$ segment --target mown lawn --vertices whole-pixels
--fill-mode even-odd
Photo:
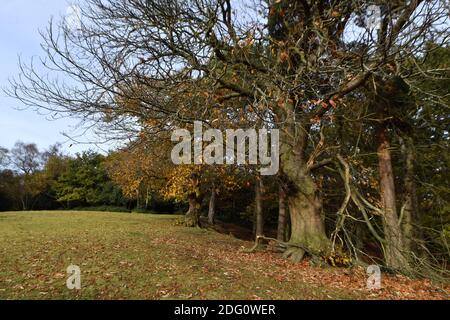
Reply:
[[[363,269],[346,270],[342,269],[311,267],[308,262],[293,264],[270,252],[245,253],[240,250],[244,247],[251,247],[252,243],[208,230],[187,228],[174,225],[178,216],[90,212],[14,212],[0,214],[0,299],[367,299],[398,299],[427,298],[446,299],[445,288],[436,287],[426,280],[412,281],[404,277],[383,277],[383,290],[370,293],[366,288],[366,275]],[[72,264],[81,266],[81,290],[70,290],[66,288],[67,267]]]

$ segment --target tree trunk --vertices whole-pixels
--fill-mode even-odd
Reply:
[[[146,187],[146,192],[145,205],[145,209],[148,210],[149,198],[149,189],[150,188]]]
[[[214,225],[215,221],[215,215],[216,197],[216,193],[215,184],[213,183],[211,191],[211,195],[209,203],[208,218],[208,222],[210,225]]]
[[[421,225],[421,218],[418,211],[418,203],[416,186],[414,178],[415,172],[414,161],[415,163],[415,153],[412,139],[409,137],[404,138],[400,138],[401,146],[401,150],[404,158],[405,167],[403,205],[401,215],[401,224],[404,236],[405,244],[405,249],[409,251],[411,250],[418,251],[416,240],[424,239],[420,228],[416,228],[415,225]]]
[[[200,196],[200,188],[199,186],[200,182],[200,178],[197,173],[193,173],[190,178],[191,189],[192,191],[188,195],[189,210],[186,214],[185,218],[185,222],[186,226],[191,227],[200,227],[200,209],[201,205]]]
[[[136,194],[137,204],[136,202],[137,209],[140,209],[140,194],[138,189],[136,192]]]
[[[290,241],[291,229],[290,216],[288,213],[286,216],[286,231],[285,235],[286,241]]]
[[[395,190],[390,147],[387,125],[383,123],[378,126],[377,131],[378,147],[377,151],[379,164],[379,168],[380,188],[382,200],[384,216],[383,223],[386,243],[385,248],[385,258],[387,266],[397,269],[403,269],[408,266],[405,256],[405,252],[404,241],[398,218],[396,206],[396,195]]]
[[[315,255],[324,254],[329,250],[329,241],[326,235],[324,222],[321,213],[322,204],[320,198],[315,195],[315,191],[308,193],[303,193],[304,189],[288,197],[288,206],[290,214],[291,224],[291,236],[289,241],[294,244],[300,244],[307,249],[308,252]],[[293,248],[288,253],[287,251],[286,256],[291,256],[292,260],[297,261],[301,261],[305,253],[304,249]],[[304,181],[309,180],[305,177]],[[307,189],[304,191],[312,191]]]
[[[188,197],[189,208],[186,214],[185,218],[185,222],[186,226],[191,227],[199,227],[200,225],[200,204],[196,195],[191,193]]]
[[[261,176],[256,178],[255,187],[255,236],[263,236],[264,234],[264,220],[263,213],[262,200],[263,184]]]
[[[25,197],[23,195],[21,198],[22,208],[22,210],[25,211],[27,210]]]
[[[278,220],[277,239],[280,241],[285,242],[286,240],[286,227],[287,223],[286,216],[286,194],[282,187],[280,185],[279,192],[279,211]]]
[[[305,157],[305,151],[307,144],[310,129],[309,125],[301,125],[295,117],[292,105],[286,105],[290,110],[286,115],[286,121],[280,133],[280,162],[282,173],[287,190],[287,200],[290,218],[291,233],[289,242],[296,245],[287,249],[284,255],[294,261],[298,261],[302,260],[306,251],[312,255],[325,254],[330,250],[330,242],[326,235],[324,220],[322,216],[322,200],[316,184],[310,174]],[[298,248],[300,244],[304,249]]]

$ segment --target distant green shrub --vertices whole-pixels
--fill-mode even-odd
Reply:
[[[83,207],[77,207],[69,210],[74,211],[90,211],[109,212],[125,212],[130,213],[131,211],[125,207],[115,206],[109,206],[105,205],[103,206]]]
[[[132,210],[132,213],[151,214],[156,214],[154,215],[163,214],[172,214],[172,212],[170,211],[165,211],[149,209],[139,208],[137,208]]]

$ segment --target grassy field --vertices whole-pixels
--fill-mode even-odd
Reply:
[[[355,268],[351,270],[313,267],[308,262],[293,264],[270,252],[245,253],[240,250],[244,247],[251,247],[252,243],[236,239],[229,235],[220,234],[210,230],[185,228],[175,225],[176,216],[117,213],[83,212],[13,212],[0,214],[0,299],[378,299],[447,298],[445,291],[426,280],[413,281],[401,276],[383,276],[383,289],[375,292],[367,291],[365,270]],[[71,263],[81,267],[81,290],[70,290],[66,288],[67,268]]]

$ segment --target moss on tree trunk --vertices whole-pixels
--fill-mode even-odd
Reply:
[[[288,205],[291,225],[291,231],[289,243],[302,245],[305,249],[293,246],[287,249],[284,256],[294,261],[298,261],[302,260],[306,252],[313,255],[322,254],[326,254],[330,248],[330,243],[325,231],[325,227],[324,220],[322,216],[322,200],[316,184],[311,176],[306,164],[304,151],[306,147],[308,132],[308,128],[300,127],[298,123],[290,123],[292,124],[282,128],[281,137],[280,163],[286,192],[286,197]]]

